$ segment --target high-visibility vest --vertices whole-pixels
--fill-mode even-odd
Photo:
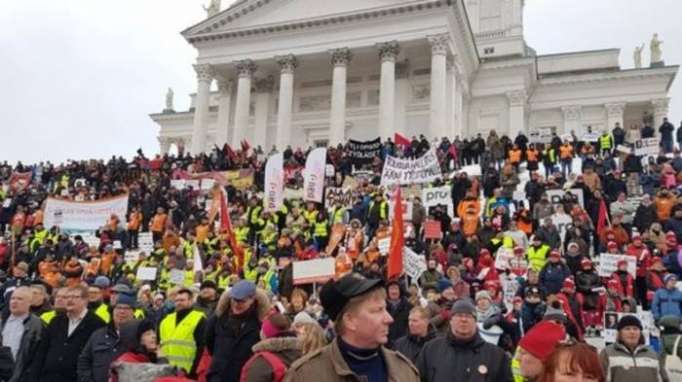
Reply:
[[[136,308],[134,311],[134,318],[139,320],[143,320],[146,316],[146,314],[144,310],[140,308]]]
[[[537,162],[539,154],[537,150],[533,149],[529,149],[526,151],[527,161],[532,162]]]
[[[317,210],[311,210],[313,211],[308,210],[304,210],[302,213],[303,216],[307,222],[311,225],[315,224],[316,218],[318,213]]]
[[[608,134],[600,136],[599,140],[600,148],[603,149],[610,149],[612,145],[612,137],[609,135]]]
[[[235,229],[235,237],[237,241],[241,243],[245,243],[248,242],[249,231],[250,231],[249,227],[243,226],[245,227],[239,227]]]
[[[331,224],[342,224],[344,220],[346,209],[342,207],[339,207],[334,209],[334,211],[332,215]]]
[[[328,237],[328,232],[327,223],[328,222],[325,221],[321,222],[316,222],[314,228],[314,236],[317,237]]]
[[[194,280],[195,272],[192,270],[185,270],[184,273],[184,281],[183,283],[184,287],[191,288],[194,284]]]
[[[218,275],[217,280],[218,288],[225,290],[226,290],[229,285],[229,283],[230,275],[228,274],[226,275]]]
[[[531,245],[528,249],[528,260],[532,269],[535,271],[540,272],[544,266],[546,262],[547,256],[550,251],[550,247],[544,243],[540,248],[537,249]]]
[[[568,145],[561,145],[560,148],[560,158],[563,160],[567,159],[571,159],[573,155],[573,150],[572,146]]]
[[[510,163],[515,164],[520,163],[521,161],[521,155],[522,153],[520,149],[515,149],[517,150],[510,150],[509,155],[509,157]]]
[[[194,338],[194,332],[200,321],[205,317],[203,313],[193,309],[179,324],[176,321],[177,313],[172,313],[162,320],[159,331],[160,337],[161,350],[166,356],[170,364],[184,370],[189,374],[196,356],[197,348]]]
[[[111,316],[109,311],[109,307],[105,304],[101,303],[97,309],[95,309],[94,314],[101,318],[104,322],[108,324],[111,320]]]
[[[260,216],[262,210],[262,206],[256,206],[254,207],[250,207],[248,211],[248,220],[250,224],[256,224]]]
[[[512,358],[511,365],[512,373],[514,380],[514,382],[524,382],[525,378],[521,375],[520,362],[518,355],[518,347],[515,353],[514,357]]]
[[[57,316],[57,314],[56,310],[50,310],[40,315],[41,320],[47,325]]]

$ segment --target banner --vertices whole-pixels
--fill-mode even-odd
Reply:
[[[600,257],[598,268],[598,273],[600,277],[610,277],[617,269],[617,264],[622,258],[628,262],[628,272],[631,276],[636,277],[636,257],[627,255],[602,253]]]
[[[421,197],[424,207],[428,209],[428,208],[433,207],[440,205],[447,206],[447,212],[449,216],[454,217],[454,212],[453,201],[451,195],[451,188],[448,186],[444,186],[440,187],[435,187],[423,189]]]
[[[400,184],[427,183],[436,180],[442,176],[440,166],[435,152],[432,148],[421,157],[415,160],[405,159],[401,159],[387,155],[384,165],[382,175],[381,184],[385,186]]]
[[[552,138],[552,128],[539,128],[532,130],[529,134],[529,143],[538,143],[547,144],[551,142]]]
[[[9,185],[11,190],[16,192],[25,190],[30,184],[32,179],[32,172],[28,171],[23,173],[15,172],[12,173],[9,179]]]
[[[325,208],[329,209],[334,206],[338,200],[343,208],[351,208],[353,205],[353,193],[351,188],[327,187],[325,190]]]
[[[283,191],[284,189],[283,153],[279,153],[270,157],[267,162],[265,170],[264,191],[264,208],[266,212],[278,211],[282,207],[284,195]]]
[[[424,223],[424,239],[441,239],[442,235],[441,222],[434,220],[426,220]]]
[[[660,151],[659,142],[659,138],[646,138],[640,139],[635,141],[634,145],[635,149],[635,156],[641,156],[658,155]]]
[[[552,215],[551,214],[550,218],[552,222],[557,228],[558,232],[559,232],[562,243],[565,242],[565,239],[567,231],[573,224],[573,220],[570,214],[562,213],[560,214],[556,213]]]
[[[44,219],[45,227],[59,226],[62,230],[69,231],[94,231],[106,224],[112,214],[116,214],[119,218],[124,219],[127,211],[128,203],[128,194],[120,196],[92,202],[76,202],[48,197],[47,199],[44,214]]]
[[[576,188],[567,190],[559,189],[553,189],[545,191],[548,196],[549,201],[554,205],[563,204],[562,199],[567,192],[570,192],[572,195],[577,197],[578,202],[583,209],[584,207],[584,194],[582,189]],[[565,211],[566,213],[571,212],[569,211]]]
[[[423,255],[419,255],[412,250],[412,249],[408,247],[404,247],[403,255],[403,260],[404,272],[411,278],[413,283],[416,283],[421,274],[427,270],[427,266],[425,258]]]
[[[310,152],[307,158],[304,173],[304,200],[322,203],[325,176],[326,160],[326,148],[316,148]]]
[[[326,258],[316,259],[304,261],[295,261],[293,264],[293,279],[294,285],[317,283],[323,283],[334,277],[335,273],[335,258],[331,257]]]
[[[381,154],[381,142],[380,138],[375,139],[375,140],[363,142],[352,140],[349,141],[348,146],[350,150],[349,155],[351,162],[354,166],[360,166],[370,164],[372,163],[375,157],[379,157]]]

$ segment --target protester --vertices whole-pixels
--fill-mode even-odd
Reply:
[[[575,343],[566,345],[560,344],[552,354],[547,361],[543,372],[537,380],[539,382],[605,382],[606,380],[600,362],[598,354],[593,347],[583,343]]]
[[[254,354],[241,369],[241,380],[249,382],[271,381],[275,382],[282,381],[287,370],[295,360],[301,357],[301,344],[295,333],[291,331],[291,325],[288,318],[280,313],[273,313],[263,321],[260,335],[262,339],[252,349]]]
[[[394,345],[394,349],[407,357],[413,363],[415,363],[425,344],[436,337],[435,329],[431,326],[429,321],[430,315],[429,311],[425,308],[418,306],[411,309],[409,313],[408,323],[409,327],[408,334],[398,339]]]
[[[159,326],[159,338],[161,345],[161,350],[168,359],[170,364],[183,370],[189,375],[194,375],[196,371],[196,367],[204,348],[205,340],[206,320],[205,316],[202,312],[192,309],[194,293],[190,290],[184,288],[177,291],[173,300],[175,307],[175,312],[168,315],[162,320]]]
[[[524,378],[528,381],[536,382],[545,370],[547,361],[554,351],[559,343],[564,340],[566,336],[566,332],[564,327],[551,321],[542,321],[536,325],[523,336],[519,343],[517,356],[512,364],[514,367],[514,374]]]
[[[0,322],[0,331],[2,334],[2,348],[6,347],[10,349],[13,362],[13,371],[7,381],[21,381],[26,380],[29,373],[35,362],[35,353],[44,334],[44,329],[40,319],[34,314],[30,313],[30,305],[32,294],[32,290],[27,287],[19,287],[12,292],[9,305],[9,316]]]

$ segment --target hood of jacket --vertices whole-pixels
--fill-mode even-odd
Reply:
[[[271,306],[270,301],[266,292],[259,288],[256,291],[255,300],[258,317],[260,322],[266,317],[270,310]],[[230,295],[229,290],[224,292],[221,296],[219,300],[216,308],[215,313],[217,317],[221,317],[227,312],[229,312],[230,306]]]
[[[297,337],[291,336],[284,337],[278,337],[270,338],[262,340],[252,347],[253,353],[265,351],[275,353],[280,353],[286,351],[300,351],[301,349],[300,343]]]

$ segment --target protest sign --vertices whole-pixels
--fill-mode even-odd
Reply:
[[[285,188],[284,191],[284,198],[287,200],[302,199],[303,197],[303,189],[301,188],[297,189],[291,188]]]
[[[30,184],[32,180],[33,173],[30,171],[26,172],[14,172],[10,175],[9,182],[9,188],[16,192],[25,190]]]
[[[340,202],[342,207],[348,208],[352,207],[353,203],[353,196],[352,189],[348,188],[330,187],[325,188],[325,208],[330,208],[336,205],[336,201]]]
[[[636,258],[633,256],[618,254],[601,253],[598,268],[598,273],[600,277],[610,277],[617,269],[617,264],[620,260],[625,259],[628,263],[628,272],[634,277],[636,277]]]
[[[137,271],[136,277],[139,281],[140,280],[152,281],[156,279],[157,268],[153,267],[140,267]]]
[[[582,189],[577,188],[573,188],[568,190],[558,189],[553,189],[545,191],[548,196],[549,201],[554,205],[563,204],[562,199],[567,192],[571,192],[569,193],[576,197],[580,206],[584,208],[584,194]]]
[[[640,156],[658,155],[660,151],[659,140],[658,138],[646,138],[640,139],[635,141],[634,145],[635,149],[635,155]]]
[[[540,143],[547,144],[551,142],[552,138],[552,128],[536,128],[538,129],[531,130],[528,137],[530,143]]]
[[[364,182],[371,182],[374,178],[376,175],[373,171],[355,170],[357,171],[353,171],[352,176],[356,181],[361,183]]]
[[[174,269],[170,271],[169,278],[170,282],[174,285],[183,285],[184,283],[184,271],[179,269]]]
[[[383,256],[387,255],[390,247],[390,237],[386,237],[388,238],[378,239],[377,241],[379,253]]]
[[[200,180],[198,179],[188,179],[184,181],[184,186],[186,189],[190,189],[190,188],[194,191],[196,191],[200,189]]]
[[[325,169],[325,173],[326,177],[334,177],[335,173],[335,169],[333,165],[331,164],[327,164]]]
[[[241,170],[236,170],[223,172],[222,175],[225,180],[225,185],[230,184],[234,187],[239,190],[244,190],[249,188],[253,186],[254,182],[254,170],[250,169],[243,169]]]
[[[185,187],[185,179],[174,179],[176,180],[171,180],[170,183],[171,188],[173,188],[179,190],[183,190]]]
[[[153,251],[154,247],[153,237],[151,232],[141,232],[143,233],[139,233],[138,240],[138,245],[140,250],[143,251],[147,253],[151,253]]]
[[[77,202],[49,197],[47,199],[44,214],[44,222],[46,227],[58,226],[65,231],[94,231],[98,229],[108,221],[113,213],[122,218],[125,217],[128,205],[128,194],[124,195],[110,198],[101,199],[97,201]]]
[[[293,264],[293,277],[294,285],[308,284],[313,283],[323,283],[334,277],[335,273],[335,259],[331,257],[325,258],[302,261],[295,261]]]
[[[464,166],[459,170],[458,170],[454,173],[460,173],[464,172],[465,173],[469,176],[481,176],[482,174],[481,168],[480,165],[467,165],[469,166]]]
[[[586,133],[581,137],[581,141],[586,142],[596,142],[599,140],[600,134],[601,133],[596,132],[592,132],[590,133]]]
[[[555,226],[556,226],[561,238],[561,241],[564,242],[565,240],[567,230],[572,226],[573,222],[572,217],[565,213],[556,213],[552,215],[551,214],[550,218]]]
[[[351,140],[348,142],[349,152],[348,152],[351,162],[355,166],[360,166],[370,164],[372,163],[375,157],[379,157],[381,154],[381,142],[380,138],[374,139],[376,140],[362,142],[360,141]]]
[[[511,262],[514,258],[514,254],[513,249],[504,247],[500,247],[497,251],[495,258],[495,268],[499,270],[506,270],[511,268]]]
[[[411,221],[412,219],[413,206],[413,202],[408,202],[410,201],[403,200],[402,202],[403,220],[406,221]],[[393,211],[395,204],[393,200],[389,200],[389,218],[391,221],[394,215]]]
[[[272,212],[277,211],[282,207],[284,199],[284,183],[283,160],[283,155],[281,152],[270,157],[267,162],[265,170],[264,191],[265,195],[264,202],[264,208],[266,212]]]
[[[206,191],[211,189],[214,185],[215,184],[215,180],[210,178],[205,178],[207,179],[201,179],[200,188],[202,191]]]
[[[134,250],[132,251],[126,251],[124,255],[124,261],[129,264],[133,264],[138,261],[141,251],[139,250]]]
[[[447,206],[447,212],[451,217],[455,215],[454,214],[453,201],[451,195],[451,188],[448,186],[444,186],[440,187],[435,187],[427,188],[422,190],[422,202],[425,208],[434,207],[438,205],[442,205]]]
[[[442,176],[440,167],[437,156],[433,148],[432,148],[421,157],[413,160],[409,159],[401,159],[387,155],[382,172],[381,184],[385,186],[400,184],[424,183],[434,181]]]
[[[424,223],[424,239],[442,239],[442,231],[440,222],[435,220],[426,220]]]
[[[403,254],[403,265],[405,273],[411,278],[413,283],[416,283],[421,274],[427,270],[427,266],[426,261],[424,256],[416,254],[412,249],[408,247],[404,247]]]
[[[616,147],[616,151],[623,154],[630,154],[631,150],[631,149],[629,146],[625,145],[619,145]]]
[[[324,178],[324,174],[326,163],[326,148],[316,148],[310,152],[307,158],[304,173],[304,200],[321,203],[323,198]]]
[[[501,283],[503,294],[503,300],[506,307],[508,311],[513,311],[513,300],[517,292],[520,285],[516,277],[504,275],[501,278]]]

